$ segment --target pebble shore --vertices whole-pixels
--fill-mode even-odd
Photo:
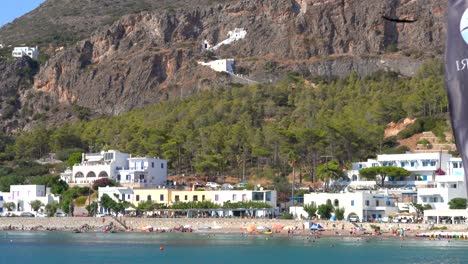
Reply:
[[[245,232],[245,228],[250,225],[272,227],[276,225],[281,225],[291,229],[295,229],[298,233],[302,233],[304,220],[261,219],[213,218],[140,218],[124,217],[119,220],[125,223],[129,230],[136,231],[142,231],[142,227],[151,226],[157,229],[169,230],[175,227],[190,225],[196,233],[199,227],[210,226],[211,230],[221,233],[236,233]],[[63,217],[41,218],[4,217],[0,219],[0,230],[30,230],[45,231],[50,230],[55,231],[70,231],[81,228],[86,225],[93,229],[104,225],[109,225],[111,222],[118,227],[123,229],[123,227],[110,217],[99,218],[95,217]],[[374,223],[356,223],[361,226],[368,232],[373,232],[373,226],[379,226],[383,234],[391,235],[391,230],[404,228],[409,230],[408,237],[420,232],[430,231],[430,224]],[[325,229],[324,235],[347,235],[351,229],[355,227],[352,223],[344,221],[313,221],[316,223],[320,223]],[[446,231],[468,231],[468,225],[464,224],[457,225],[435,225],[435,227],[447,227]],[[286,229],[281,232],[287,232]]]

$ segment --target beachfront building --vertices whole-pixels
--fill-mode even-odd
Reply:
[[[71,171],[65,172],[61,175],[61,179],[72,185],[74,184],[81,185],[89,185],[98,179],[105,178],[109,178],[115,180],[123,186],[134,187],[142,187],[161,186],[165,184],[167,177],[167,161],[162,159],[149,157],[133,157],[129,154],[120,152],[116,150],[110,150],[97,153],[83,153],[81,163],[74,165]]]
[[[33,59],[37,59],[39,54],[38,48],[37,46],[35,47],[14,47],[12,54],[13,57],[20,58],[24,56],[27,56]]]
[[[208,201],[212,201],[212,191],[207,191],[195,190],[191,191],[183,190],[172,190],[170,194],[170,199],[171,204],[179,202],[189,202]]]
[[[464,179],[464,173],[460,174],[456,173],[459,175],[438,176],[434,181],[427,185],[423,187],[419,187],[417,191],[417,203],[422,204],[427,204],[431,205],[433,209],[440,210],[444,210],[449,209],[448,202],[455,198],[467,198],[466,187]]]
[[[112,187],[106,186],[108,187],[99,187],[98,190],[98,201],[101,201],[102,197],[102,196],[106,195],[116,202],[131,202],[133,198],[133,191],[131,188],[125,187]],[[111,213],[109,209],[102,206],[100,202],[98,204],[98,211],[101,213]]]
[[[170,197],[171,190],[170,190],[166,188],[134,188],[133,191],[133,197],[132,201],[131,201],[134,206],[138,206],[139,203],[147,201],[152,201],[154,205],[155,204],[166,206],[169,206],[171,202]]]
[[[220,208],[226,203],[248,202],[252,201],[265,203],[271,206],[274,210],[277,206],[277,195],[276,191],[268,190],[222,190],[214,191],[192,190],[178,190],[163,188],[141,188],[119,187],[100,187],[98,191],[100,201],[102,196],[106,194],[117,202],[121,202],[126,201],[132,203],[135,207],[142,202],[151,201],[155,204],[170,206],[177,203],[208,201],[219,204]],[[244,212],[250,210],[250,215],[260,217],[265,216],[273,210],[251,210],[251,208],[239,208]],[[219,212],[212,212],[219,216],[234,216],[239,215],[240,210],[219,210]],[[102,213],[110,213],[107,209],[99,205],[99,211]]]
[[[398,212],[397,198],[381,193],[363,192],[353,192],[351,193],[312,193],[304,195],[304,205],[309,204],[317,206],[330,202],[336,208],[344,208],[345,212],[345,220],[366,221],[373,221],[387,217],[390,215]],[[306,213],[303,217],[307,217]],[[298,214],[297,217],[301,217]]]
[[[409,184],[414,185],[418,182],[423,182],[432,181],[435,176],[447,174],[451,165],[451,155],[447,153],[434,152],[432,153],[417,153],[395,154],[390,154],[378,155],[376,159],[369,159],[365,162],[352,163],[352,169],[347,172],[347,176],[351,182],[364,182],[367,180],[360,177],[359,172],[360,169],[381,166],[394,166],[403,168],[411,172],[411,175],[407,177],[402,177],[398,178],[390,177],[387,180],[389,186],[394,185],[404,185]]]
[[[223,205],[225,203],[248,202],[260,202],[265,203],[269,205],[274,209],[277,205],[277,192],[273,190],[221,190],[217,191],[211,191],[211,201],[217,204]]]
[[[1,200],[0,207],[0,213],[8,211],[3,207],[4,203],[9,202],[13,202],[15,205],[15,209],[13,212],[17,214],[23,212],[33,212],[30,203],[35,200],[41,201],[43,205],[42,209],[48,204],[52,202],[59,202],[59,197],[52,194],[50,190],[52,188],[47,188],[43,185],[10,185],[10,192],[4,192],[0,193]]]

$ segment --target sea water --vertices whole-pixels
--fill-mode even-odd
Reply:
[[[468,241],[456,240],[447,240],[409,239],[401,240],[397,238],[322,238],[315,240],[304,237],[252,236],[211,234],[135,233],[119,233],[115,234],[95,233],[15,232],[0,232],[0,263],[32,263],[36,264],[49,263],[162,263],[278,263],[335,263],[358,264],[369,263],[376,264],[391,263],[468,263]]]

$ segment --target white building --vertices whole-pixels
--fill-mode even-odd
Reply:
[[[423,187],[418,187],[418,194],[417,203],[422,204],[430,204],[434,210],[445,210],[449,209],[448,202],[455,198],[467,198],[466,188],[466,184],[464,180],[464,173],[461,158],[451,158],[448,163],[447,169],[448,175],[437,175],[431,183]]]
[[[41,201],[44,206],[52,202],[59,202],[59,197],[54,195],[50,193],[50,188],[47,188],[43,185],[10,185],[10,192],[6,192],[0,193],[0,201],[4,201],[0,203],[0,212],[5,212],[8,210],[3,207],[4,203],[9,202],[15,203],[15,208],[14,212],[34,212],[30,205],[31,201],[37,200]]]
[[[440,168],[446,175],[449,170],[451,155],[446,153],[434,152],[436,153],[418,153],[396,154],[377,155],[377,159],[370,159],[365,162],[352,163],[352,170],[347,171],[347,175],[351,181],[365,181],[365,179],[361,179],[359,175],[359,169],[381,166],[394,166],[403,168],[411,172],[410,177],[395,178],[391,177],[387,179],[389,185],[395,184],[400,185],[404,185],[406,181],[413,184],[417,181],[432,181],[432,178]]]
[[[277,206],[277,192],[273,190],[220,190],[218,191],[209,191],[212,202],[217,204],[222,205],[227,202],[233,203],[240,202],[248,202],[252,201],[257,202],[262,202],[267,204],[274,208]]]
[[[219,72],[223,72],[234,73],[235,66],[235,62],[234,59],[219,59],[221,60],[216,60],[208,62],[198,62],[200,65],[207,66],[214,70],[215,71]]]
[[[12,53],[12,56],[15,57],[19,58],[24,56],[28,56],[33,59],[37,59],[39,52],[37,45],[36,47],[15,47]]]
[[[123,186],[138,187],[147,187],[161,185],[165,184],[167,177],[167,161],[159,158],[143,157],[131,157],[131,155],[114,150],[110,150],[97,153],[85,153],[83,154],[81,163],[73,166],[71,174],[67,171],[61,175],[62,180],[66,181],[71,184],[87,185],[91,184],[98,179],[105,178],[109,178],[115,180]]]
[[[106,186],[108,187],[99,187],[98,192],[98,199],[100,202],[102,197],[105,193],[107,195],[115,201],[118,202],[125,202],[123,201],[131,202],[133,197],[133,191],[131,188],[125,187],[112,187]],[[108,208],[106,208],[102,207],[100,203],[98,203],[98,211],[101,213],[111,213]]]
[[[353,193],[312,193],[304,195],[304,205],[309,204],[317,206],[324,204],[329,200],[335,208],[344,208],[345,212],[344,217],[349,220],[352,217],[357,217],[358,221],[362,221],[373,220],[386,217],[394,213],[398,212],[397,200],[393,197],[381,193],[361,192],[355,192]],[[307,217],[307,214],[302,216]]]

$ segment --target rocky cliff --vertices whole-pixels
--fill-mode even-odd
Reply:
[[[211,71],[208,67],[197,65],[197,61],[214,57],[225,58],[235,58],[238,72],[260,81],[272,81],[291,71],[297,71],[305,75],[322,75],[345,76],[354,70],[363,75],[382,70],[391,70],[406,75],[413,75],[425,59],[440,55],[443,50],[445,5],[435,0],[384,0],[380,1],[358,0],[239,0],[222,3],[203,4],[196,8],[163,8],[153,11],[126,16],[107,27],[94,32],[91,36],[52,56],[35,77],[33,89],[19,92],[21,108],[50,117],[59,122],[76,114],[72,111],[51,111],[51,109],[71,109],[77,106],[96,114],[110,115],[175,97],[186,96],[198,91],[221,85],[227,85],[231,81],[228,75]],[[214,52],[201,52],[201,44],[205,39],[211,44],[221,42],[233,28],[243,28],[248,32],[245,38],[224,46]],[[381,16],[415,19],[416,23],[400,24],[385,20]]]

